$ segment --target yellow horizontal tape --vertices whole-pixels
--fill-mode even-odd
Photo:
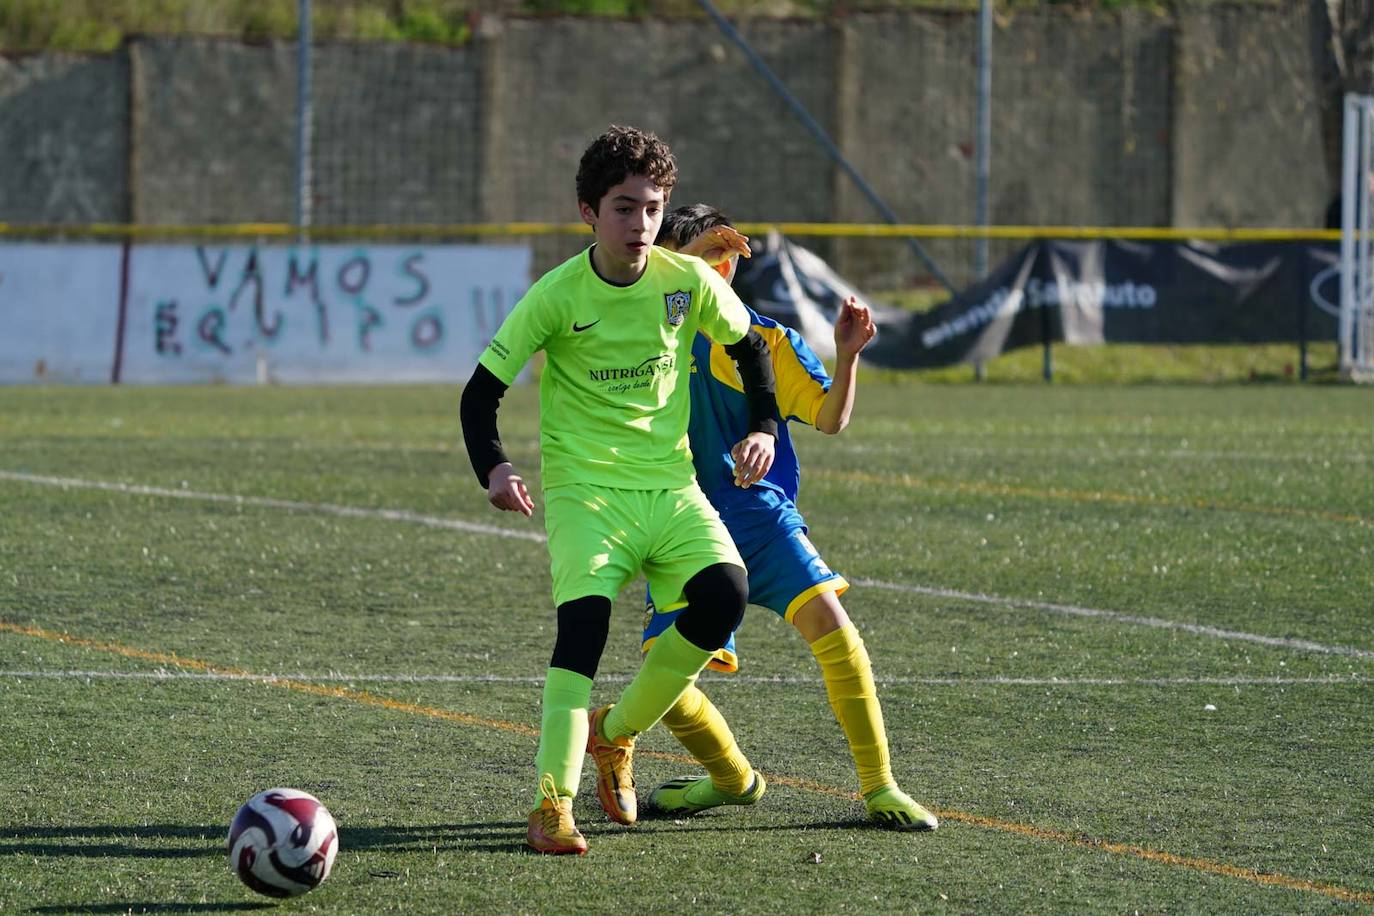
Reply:
[[[305,230],[283,223],[255,223],[212,225],[176,225],[12,223],[0,223],[0,237],[48,238],[215,239],[293,239],[305,237],[315,240],[350,239],[447,238],[482,236],[591,235],[587,226],[581,223],[524,222],[457,224],[384,224],[321,226]],[[740,222],[737,227],[746,234],[759,235],[773,229],[790,236],[944,239],[1103,239],[1231,241],[1295,241],[1340,240],[1340,230],[1296,228],[1025,226],[974,226],[960,225]]]

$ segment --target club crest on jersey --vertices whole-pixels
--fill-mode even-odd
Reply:
[[[691,291],[680,290],[672,293],[665,294],[666,317],[669,324],[676,327],[682,324],[691,306]]]

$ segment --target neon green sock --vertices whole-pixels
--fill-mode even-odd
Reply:
[[[623,692],[620,699],[604,718],[603,737],[613,741],[619,738],[632,738],[656,724],[683,693],[693,685],[713,653],[696,646],[683,637],[673,624],[656,639],[646,655],[639,671]]]
[[[682,694],[663,718],[663,723],[679,741],[706,770],[715,788],[729,795],[742,795],[748,790],[753,778],[753,769],[740,748],[724,717],[699,688],[691,686]]]
[[[588,712],[593,680],[575,672],[557,667],[549,667],[543,692],[541,731],[535,762],[540,778],[546,773],[552,775],[559,796],[575,796],[579,785],[588,735]],[[541,797],[542,793],[536,795],[536,808]]]
[[[831,707],[847,739],[860,781],[860,791],[864,794],[893,783],[886,732],[868,654],[858,630],[851,623],[819,638],[811,644],[812,651],[820,665]]]

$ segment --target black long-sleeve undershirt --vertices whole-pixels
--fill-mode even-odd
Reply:
[[[460,404],[460,416],[464,439],[471,464],[480,484],[485,488],[489,485],[489,472],[498,465],[509,460],[501,442],[497,425],[497,407],[508,386],[479,362],[463,391]]]
[[[750,416],[750,432],[764,432],[777,438],[779,412],[776,400],[776,382],[768,343],[752,326],[747,335],[738,342],[724,347],[725,351],[735,362],[742,381]]]

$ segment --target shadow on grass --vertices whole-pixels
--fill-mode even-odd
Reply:
[[[89,825],[0,828],[0,855],[169,859],[224,856],[226,828],[217,827],[162,824],[137,826],[113,825]],[[425,849],[526,854],[525,821],[493,821],[483,822],[405,826],[340,827],[339,847],[351,851]],[[765,825],[732,823],[727,813],[683,818],[649,809],[641,815],[642,834],[704,829],[719,831],[755,832],[864,829],[872,825],[859,821],[834,821]],[[578,825],[589,838],[631,837],[635,830],[600,822],[582,823]],[[107,910],[93,909],[82,912],[103,912]],[[167,844],[167,840],[189,842]]]
[[[407,826],[372,826],[340,828],[340,847],[352,850],[387,849],[428,849],[437,847],[443,849],[486,852],[519,853],[525,851],[524,837],[527,825],[525,821],[505,821]]]
[[[0,827],[0,855],[160,858],[189,858],[223,854],[227,828],[164,824],[135,826],[121,825],[84,825],[28,827]],[[170,840],[194,841],[188,844],[156,845]]]
[[[525,843],[526,821],[509,821],[415,826],[383,826],[340,828],[340,848],[353,850],[382,849],[396,850],[433,848],[462,851],[532,854]],[[765,825],[732,823],[727,813],[682,818],[649,809],[640,814],[639,832],[646,835],[705,829],[713,831],[756,832],[824,830],[860,830],[875,826],[862,821],[832,821]],[[578,826],[591,843],[603,839],[633,838],[637,828],[627,828],[601,821],[588,821],[579,817]]]
[[[673,827],[682,827],[692,829],[708,828],[713,831],[746,832],[811,831],[823,831],[883,829],[880,825],[861,820],[794,822],[796,823],[752,825],[745,824],[731,825],[730,812],[700,813],[686,816],[661,812],[655,810],[640,814],[639,824],[652,825],[655,830],[663,830]]]
[[[0,857],[11,855],[57,857],[111,857],[165,859],[224,856],[227,827],[155,824],[151,825],[85,825],[25,827],[0,827]],[[355,851],[378,849],[422,849],[436,846],[481,851],[507,852],[524,850],[525,821],[463,824],[340,828],[340,848]]]

